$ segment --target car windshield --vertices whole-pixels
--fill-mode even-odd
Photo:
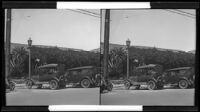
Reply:
[[[49,74],[53,74],[58,72],[57,69],[58,68],[53,67],[55,68],[43,68],[39,69],[41,75],[42,74],[47,74],[45,73]]]

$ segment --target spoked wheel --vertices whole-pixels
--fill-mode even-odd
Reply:
[[[48,83],[50,84],[50,89],[54,90],[58,88],[59,86],[58,87],[58,82],[56,80],[52,80]]]
[[[33,82],[31,80],[27,80],[26,83],[26,87],[29,89],[31,89],[33,85]]]
[[[184,89],[188,88],[188,82],[185,80],[180,80],[178,86],[180,87],[178,88]]]
[[[156,89],[156,85],[155,81],[149,81],[147,87],[149,90],[155,90]]]
[[[83,79],[81,82],[81,87],[85,88],[89,88],[91,85],[90,80],[88,79]]]
[[[10,91],[13,91],[15,88],[15,83],[14,82],[10,82],[9,84],[10,88]]]
[[[126,90],[129,90],[131,85],[132,84],[128,81],[125,81],[124,85]]]

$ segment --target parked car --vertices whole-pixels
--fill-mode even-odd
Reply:
[[[163,88],[163,84],[161,79],[162,75],[163,67],[161,65],[155,64],[151,64],[147,65],[136,67],[136,69],[134,73],[134,74],[124,81],[125,88],[128,89],[132,86],[135,86],[137,90],[138,89],[139,89],[141,85],[147,85],[147,88],[150,90],[159,89]]]
[[[184,89],[191,87],[194,87],[194,82],[195,78],[194,67],[182,67],[178,68],[175,68],[167,70],[163,73],[163,76],[162,79],[163,77],[162,81],[163,79],[164,84],[177,85],[179,88]]]
[[[26,79],[26,84],[27,88],[31,89],[33,85],[37,85],[39,87],[37,88],[42,88],[43,84],[48,84],[50,85],[50,89],[54,90],[60,88],[64,88],[66,86],[66,82],[64,76],[64,65],[62,64],[46,64],[48,65],[43,65],[38,67],[37,72],[37,73],[32,76],[31,77],[31,78]]]
[[[67,72],[65,74],[66,80],[67,78],[67,83],[73,83],[80,84],[81,87],[86,88],[97,86],[101,85],[99,84],[100,82],[100,71],[99,67],[91,66],[81,66],[83,67],[79,67],[68,69],[67,68]]]

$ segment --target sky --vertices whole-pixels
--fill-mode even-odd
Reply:
[[[12,9],[12,11],[11,42],[16,43],[28,44],[26,43],[30,36],[33,41],[32,45],[46,45],[71,48],[86,50],[88,51],[99,47],[100,39],[100,18],[95,17],[76,12],[71,10],[57,9]],[[86,10],[88,11],[100,14],[100,10],[94,9],[95,10],[90,9],[92,10]]]
[[[196,45],[196,19],[191,18],[174,13],[161,9],[148,9],[144,10],[110,10],[110,43],[120,44],[125,45],[125,41],[129,38],[131,42],[131,45],[144,46],[148,46],[162,48],[173,49],[187,51],[194,50]],[[189,9],[185,9],[181,11],[184,11],[190,13],[195,14],[195,10]],[[103,34],[101,37],[101,41],[103,41]],[[102,26],[102,30],[103,32],[103,28]]]

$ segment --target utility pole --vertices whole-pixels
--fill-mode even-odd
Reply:
[[[106,80],[108,77],[108,61],[109,47],[109,37],[110,23],[110,9],[106,9],[105,14],[105,20],[104,35],[104,51],[103,62],[104,60],[103,68],[104,66],[103,74]]]
[[[10,47],[11,33],[11,9],[7,9],[6,16],[6,30],[5,28],[6,32],[6,37],[5,52],[5,78],[6,84],[10,85],[9,84],[7,77],[9,76],[10,70]]]
[[[129,50],[131,41],[129,39],[126,41],[127,51],[127,80],[129,77]]]

